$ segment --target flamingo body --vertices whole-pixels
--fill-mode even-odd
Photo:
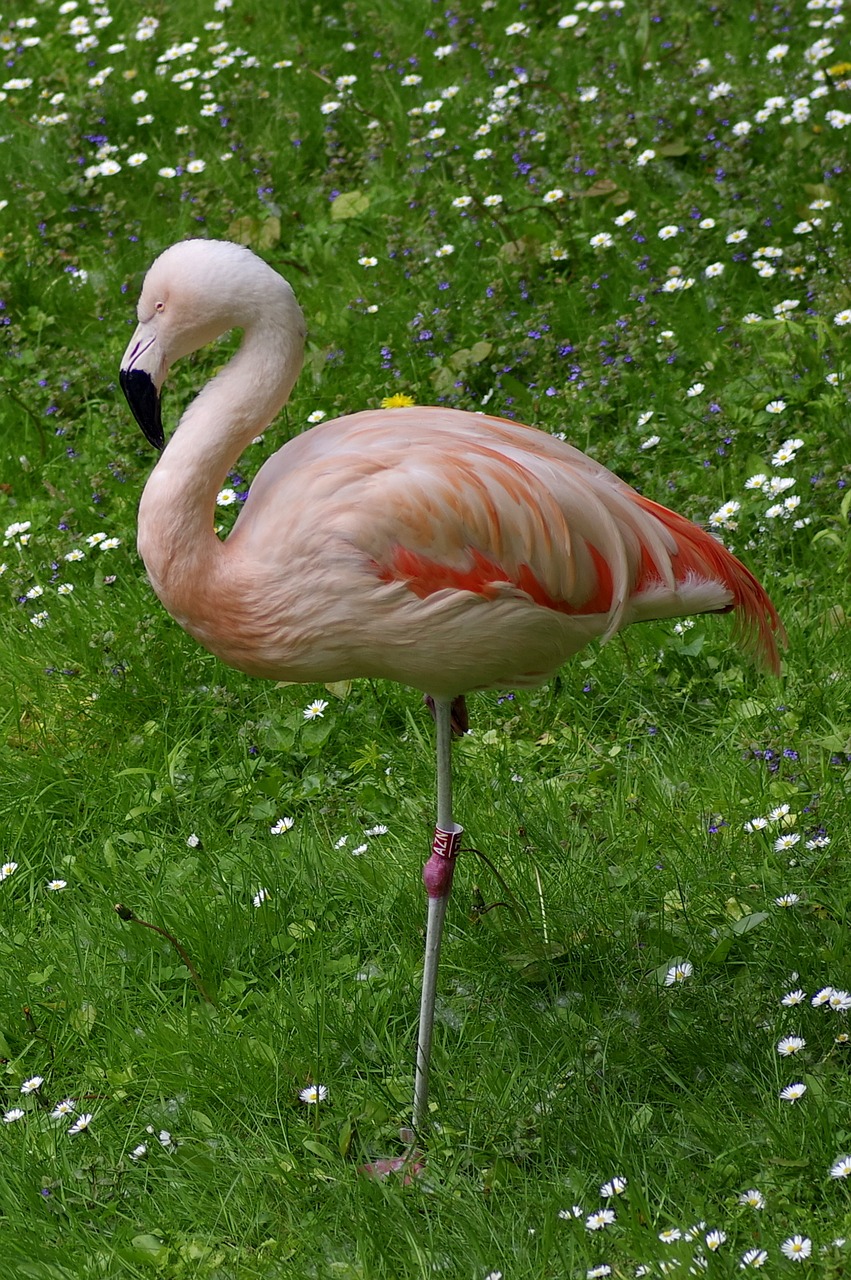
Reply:
[[[222,543],[212,531],[215,495],[244,446],[265,427],[288,394],[300,367],[304,324],[288,285],[250,251],[224,242],[191,241],[171,247],[150,269],[140,303],[140,324],[122,368],[148,373],[158,390],[176,351],[196,342],[239,323],[246,330],[241,351],[188,408],[145,489],[139,513],[139,549],[157,595],[180,624],[223,661],[250,674],[288,681],[329,681],[365,676],[390,678],[442,698],[495,686],[512,687],[541,683],[579,649],[636,621],[736,609],[743,631],[776,670],[778,615],[753,575],[701,528],[643,497],[577,449],[539,430],[490,416],[437,407],[369,410],[320,424],[287,443],[260,468],[230,536]],[[205,267],[204,288],[197,281],[198,262]],[[258,301],[246,308],[255,279]]]

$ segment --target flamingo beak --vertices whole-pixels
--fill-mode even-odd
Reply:
[[[161,401],[160,390],[165,377],[166,370],[158,349],[156,335],[151,333],[149,327],[140,322],[122,358],[119,373],[119,381],[122,391],[137,422],[149,443],[160,451],[166,446],[161,416]]]

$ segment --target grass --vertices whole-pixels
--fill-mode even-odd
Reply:
[[[837,1162],[851,1151],[847,838],[851,773],[847,396],[851,254],[846,219],[849,48],[837,7],[687,3],[517,7],[504,1],[439,5],[151,4],[71,5],[35,1],[4,29],[6,183],[0,203],[4,566],[0,618],[2,877],[0,885],[0,1050],[6,1122],[0,1125],[0,1244],[6,1275],[27,1280],[451,1277],[740,1273],[757,1267],[838,1277],[848,1268],[849,1182]],[[754,671],[723,617],[639,628],[580,656],[542,690],[476,696],[473,734],[456,745],[457,810],[473,846],[460,862],[443,959],[427,1173],[410,1184],[359,1177],[362,1162],[395,1152],[409,1112],[424,911],[419,877],[433,810],[431,726],[416,693],[387,684],[275,689],[221,667],[163,615],[134,552],[135,505],[153,461],[115,386],[140,277],[158,250],[188,234],[243,239],[291,279],[311,324],[307,365],[285,415],[243,459],[220,509],[225,531],[263,457],[314,419],[374,405],[392,394],[523,418],[584,448],[646,493],[717,531],[769,586],[791,637],[780,681]],[[233,347],[232,338],[176,368],[166,404],[169,422]],[[312,1105],[299,1093],[322,1084],[328,1097]],[[789,1035],[806,1042],[784,1057],[776,1046]]]

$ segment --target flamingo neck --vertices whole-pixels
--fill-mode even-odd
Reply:
[[[180,617],[181,596],[193,593],[201,580],[213,587],[213,577],[224,556],[225,546],[214,533],[216,500],[229,472],[252,439],[267,427],[287,400],[302,365],[301,335],[294,335],[282,325],[263,323],[245,330],[242,344],[234,357],[203,389],[187,408],[146,485],[140,503],[138,523],[138,548],[156,593],[174,616]]]

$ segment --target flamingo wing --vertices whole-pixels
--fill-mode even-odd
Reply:
[[[366,412],[329,422],[288,443],[259,473],[233,538],[239,542],[240,524],[276,518],[286,524],[288,509],[303,541],[311,524],[315,559],[336,554],[338,574],[351,575],[357,556],[361,573],[377,584],[400,586],[414,599],[437,601],[459,592],[483,601],[521,601],[539,616],[557,614],[566,637],[562,661],[596,634],[605,639],[631,620],[735,609],[769,665],[777,667],[776,614],[758,582],[716,540],[685,519],[644,498],[588,456],[541,431],[491,417],[433,408]],[[284,530],[256,539],[258,547],[287,543]]]

